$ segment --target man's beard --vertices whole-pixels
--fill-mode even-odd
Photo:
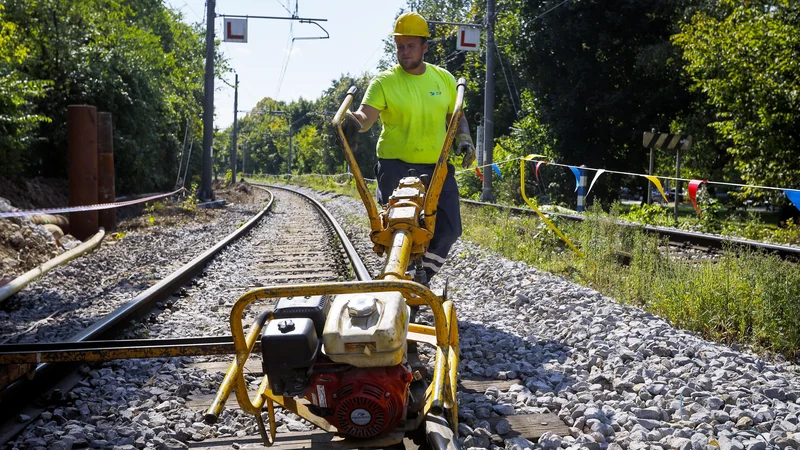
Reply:
[[[398,61],[402,68],[406,70],[414,70],[420,67],[423,61],[421,57],[419,60],[405,60],[407,61],[400,60]]]

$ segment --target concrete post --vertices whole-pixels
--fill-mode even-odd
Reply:
[[[98,203],[113,203],[115,200],[115,175],[114,166],[113,141],[112,114],[107,112],[100,112],[98,115],[98,138],[97,142],[98,180]],[[98,216],[99,224],[108,232],[116,230],[117,223],[116,218],[116,209],[107,209],[98,211]]]
[[[98,203],[98,166],[97,133],[97,115],[95,106],[81,105],[68,105],[68,166],[69,180],[69,206],[77,206],[92,205]],[[98,231],[98,215],[97,211],[70,212],[70,234],[83,241]]]

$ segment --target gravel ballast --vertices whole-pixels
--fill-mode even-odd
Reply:
[[[210,221],[170,227],[158,226],[142,230],[128,231],[120,241],[108,235],[97,250],[53,270],[44,277],[34,282],[3,304],[0,310],[0,343],[20,343],[53,342],[68,339],[179,268],[237,229],[240,224],[250,219],[264,205],[242,203],[233,205]]]
[[[519,262],[509,261],[468,242],[458,241],[432,287],[438,288],[448,279],[450,297],[455,302],[460,324],[462,362],[459,376],[521,381],[507,389],[491,387],[481,394],[459,393],[462,448],[669,449],[800,449],[798,418],[800,411],[800,370],[796,364],[773,360],[705,340],[689,332],[676,329],[664,320]],[[214,394],[223,375],[188,366],[203,359],[175,358],[167,360],[119,361],[86,369],[87,377],[82,386],[64,395],[66,400],[34,421],[16,441],[17,448],[185,448],[194,442],[223,437],[242,438],[258,435],[253,418],[228,408],[215,426],[202,423],[202,409],[186,407],[192,395]],[[228,308],[252,280],[234,278],[236,263],[224,270],[217,259],[208,266],[207,277],[187,288],[186,299],[194,299],[191,307],[183,297],[151,323],[138,326],[151,335],[209,335],[227,331]],[[359,201],[329,193],[315,194],[339,220],[375,274],[383,263],[371,251],[364,208]],[[535,445],[519,437],[499,440],[494,435],[508,431],[508,422],[501,420],[491,427],[489,418],[543,412],[556,413],[570,428],[570,435],[545,434]],[[279,432],[307,430],[311,427],[291,414],[279,413]],[[277,234],[286,217],[278,213],[257,228],[270,227]],[[244,241],[233,245],[224,258],[230,262],[240,257],[235,251]]]

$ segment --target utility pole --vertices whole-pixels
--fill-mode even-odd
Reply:
[[[493,134],[494,100],[494,34],[495,12],[495,0],[487,0],[486,25],[486,63],[484,116],[483,145],[484,165],[490,165],[493,161],[493,156],[494,138]],[[492,169],[483,171],[484,182],[481,196],[481,200],[485,202],[494,202],[496,198],[492,191]]]
[[[236,184],[236,166],[237,144],[237,139],[238,135],[237,124],[238,100],[238,72],[235,76],[235,83],[234,87],[235,91],[234,100],[234,113],[232,135],[231,158],[231,169],[232,173],[231,184]]]
[[[243,180],[246,172],[245,168],[246,166],[246,156],[247,144],[247,140],[244,140],[243,145],[243,172],[242,176]]]
[[[212,165],[211,150],[213,143],[214,132],[213,127],[214,97],[214,72],[215,34],[214,30],[215,10],[215,4],[216,0],[207,0],[206,58],[204,86],[203,141],[203,165],[201,177],[201,188],[198,193],[200,200],[207,200],[214,199],[214,194],[212,188]]]

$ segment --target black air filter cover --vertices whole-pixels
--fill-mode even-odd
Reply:
[[[275,320],[287,318],[308,318],[314,323],[314,327],[318,336],[321,336],[324,328],[326,318],[330,308],[330,297],[326,295],[320,296],[290,297],[280,298],[274,310],[274,316]]]
[[[268,377],[271,390],[276,394],[288,396],[301,395],[306,386],[308,371],[313,365],[318,355],[320,343],[312,321],[307,318],[273,319],[266,326],[263,331],[261,340],[264,372]]]

